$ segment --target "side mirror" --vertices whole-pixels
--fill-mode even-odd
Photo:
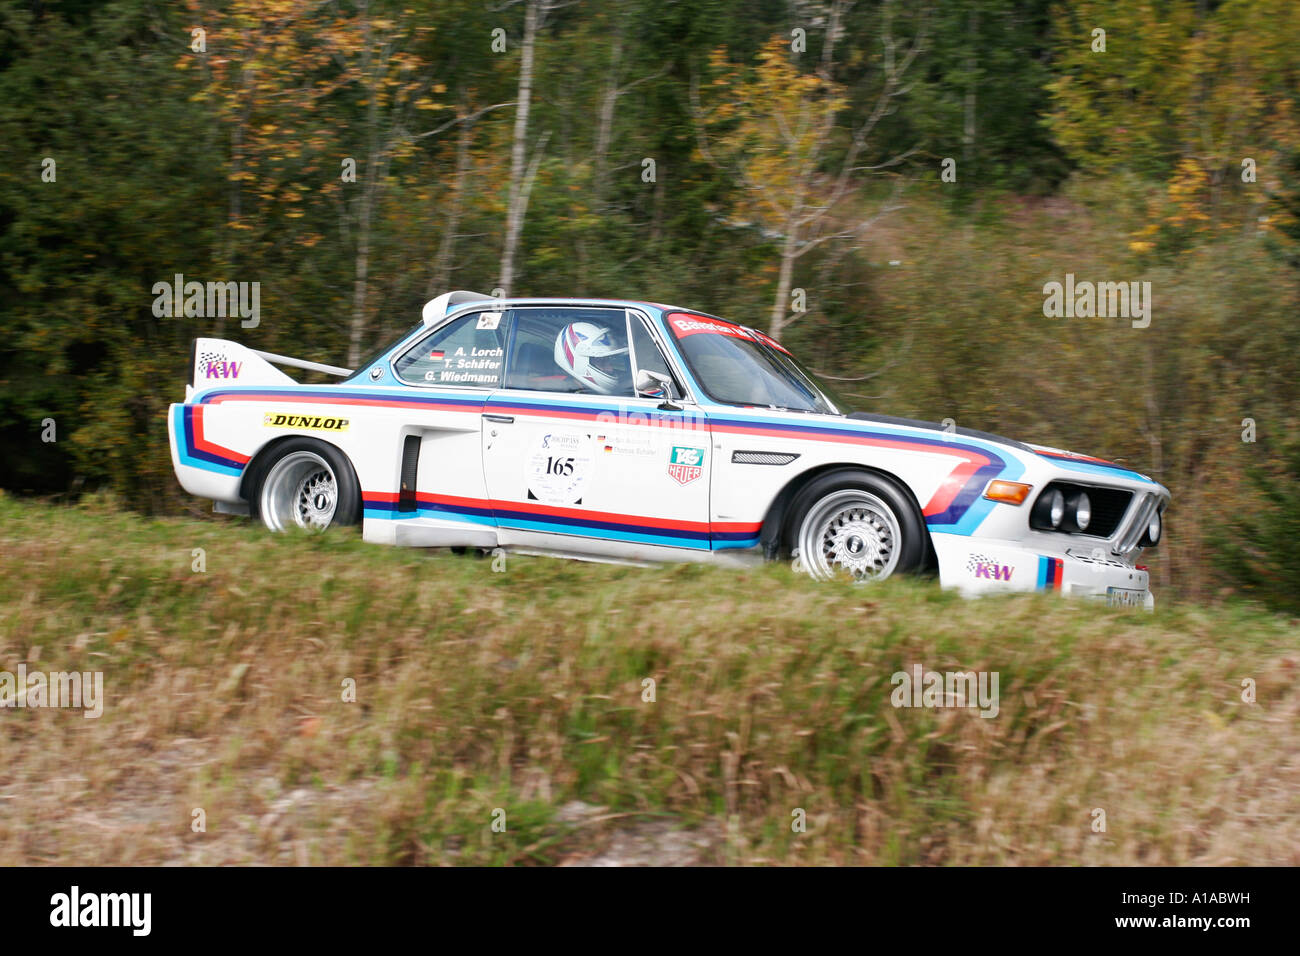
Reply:
[[[673,385],[671,377],[643,368],[638,373],[635,384],[638,395],[643,397],[668,399],[673,397]]]

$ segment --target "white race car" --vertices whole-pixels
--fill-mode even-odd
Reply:
[[[214,500],[218,511],[251,514],[272,530],[360,523],[366,541],[415,546],[457,546],[613,560],[749,560],[789,557],[812,576],[875,579],[937,567],[942,584],[968,592],[1049,589],[1150,606],[1152,600],[1139,553],[1159,542],[1169,491],[1146,476],[1111,462],[961,428],[872,414],[851,413],[780,345],[760,331],[711,316],[641,301],[497,298],[453,291],[428,302],[418,325],[353,371],[260,352],[230,341],[204,338],[195,342],[193,382],[168,417],[172,458],[179,481],[189,493]],[[315,370],[342,378],[335,384],[299,384],[275,365]]]

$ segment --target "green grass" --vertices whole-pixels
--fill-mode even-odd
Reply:
[[[740,571],[687,565],[648,569],[510,556],[504,574],[488,558],[367,546],[355,532],[271,536],[237,518],[147,520],[95,499],[76,510],[0,497],[0,670],[103,670],[106,704],[98,721],[69,710],[0,709],[0,864],[73,863],[551,864],[619,854],[629,839],[662,862],[937,864],[1294,864],[1300,862],[1300,746],[1297,742],[1296,622],[1239,606],[1128,612],[1036,594],[966,601],[927,582],[893,581],[874,587],[815,584],[778,565]],[[918,662],[928,669],[999,672],[1000,713],[989,720],[972,710],[894,709],[890,676]],[[1256,680],[1257,703],[1242,702],[1242,678]],[[1106,810],[1107,832],[1092,832],[1093,808]],[[192,548],[205,549],[206,572],[192,571]],[[807,813],[807,832],[791,832],[796,807]],[[206,812],[206,833],[191,830],[194,808]],[[342,701],[344,679],[356,681],[357,702]],[[655,680],[655,702],[642,701],[644,679]],[[494,810],[505,811],[505,832],[492,830]],[[671,839],[680,830],[694,841],[686,852]]]

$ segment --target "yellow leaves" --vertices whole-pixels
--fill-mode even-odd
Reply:
[[[1160,221],[1151,221],[1133,234],[1134,238],[1128,242],[1128,248],[1132,251],[1139,253],[1146,253],[1152,251],[1156,245],[1155,241],[1161,228]]]
[[[810,187],[810,177],[839,132],[836,120],[848,103],[842,87],[819,75],[803,72],[791,61],[785,38],[777,34],[764,45],[755,67],[743,73],[725,59],[725,51],[718,49],[710,53],[712,98],[702,122],[708,129],[716,158],[734,164],[741,172],[750,213],[780,228]]]
[[[1168,218],[1171,224],[1177,226],[1197,225],[1209,221],[1209,216],[1202,210],[1202,204],[1208,201],[1209,177],[1199,163],[1189,158],[1185,158],[1179,162],[1168,186],[1168,196],[1174,211]]]
[[[229,160],[227,179],[239,188],[246,220],[227,222],[228,229],[250,231],[262,215],[279,215],[296,220],[305,219],[312,208],[337,196],[339,154],[366,140],[369,131],[353,129],[353,118],[374,116],[377,136],[396,170],[419,149],[411,142],[386,143],[385,132],[391,127],[392,111],[408,104],[425,113],[446,109],[447,82],[434,82],[434,65],[413,50],[415,39],[432,31],[415,23],[415,17],[367,19],[354,4],[323,4],[316,0],[230,0],[214,9],[204,3],[202,21],[212,52],[200,73],[188,51],[175,61],[175,69],[195,72],[196,100],[207,100],[224,128],[222,138]],[[314,234],[294,240],[307,249],[324,240]]]
[[[1300,43],[1300,20],[1294,0],[1230,0],[1214,5],[1133,3],[1122,0],[1078,0],[1058,37],[1061,70],[1050,87],[1056,107],[1048,122],[1058,143],[1085,169],[1100,173],[1122,166],[1165,183],[1165,208],[1154,214],[1165,226],[1200,233],[1216,222],[1224,229],[1240,228],[1242,217],[1275,216],[1285,205],[1277,191],[1241,181],[1240,163],[1250,156],[1265,170],[1267,158],[1300,151],[1300,133],[1290,114],[1294,82],[1294,50]],[[1094,54],[1078,33],[1081,24],[1105,23],[1111,47],[1106,54]]]

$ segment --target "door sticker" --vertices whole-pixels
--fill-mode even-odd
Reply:
[[[645,459],[656,457],[659,453],[652,436],[635,432],[630,434],[606,435],[596,435],[596,444],[599,449],[603,449],[603,453],[620,457],[633,457]]]
[[[681,446],[672,446],[667,471],[668,475],[680,484],[685,485],[699,478],[702,474],[705,451],[701,449]]]
[[[556,505],[580,504],[592,475],[594,463],[591,435],[573,431],[554,431],[541,434],[535,443],[531,454],[525,463],[525,481],[529,499]]]

